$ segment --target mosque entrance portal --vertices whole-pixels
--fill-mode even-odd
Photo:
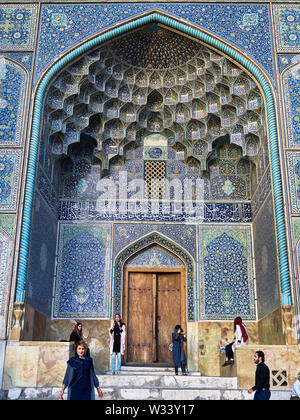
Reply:
[[[125,276],[124,299],[124,315],[127,326],[127,347],[125,357],[127,363],[162,363],[173,364],[172,355],[168,348],[171,341],[171,336],[175,325],[179,324],[186,332],[184,277],[184,269],[175,271],[157,271],[155,270],[147,271],[143,268],[140,272],[135,268],[133,272],[126,268]]]

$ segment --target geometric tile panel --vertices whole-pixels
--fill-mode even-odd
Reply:
[[[286,124],[288,135],[288,143],[287,147],[293,147],[300,148],[300,61],[283,73],[282,79],[284,100],[285,104],[285,108]],[[300,10],[299,13],[300,16]]]
[[[236,316],[240,316],[244,319],[251,320],[256,320],[255,298],[252,259],[251,232],[251,226],[235,227],[217,227],[213,226],[207,227],[203,225],[199,227],[199,238],[200,298],[200,319],[213,320],[228,320],[232,319]]]
[[[275,32],[277,51],[280,52],[300,52],[300,4],[293,4],[289,5],[285,4],[273,5],[273,9],[275,24]]]
[[[17,146],[21,144],[21,135],[24,123],[25,95],[27,84],[27,75],[24,69],[15,63],[1,56],[0,57],[0,145],[11,146],[9,145]]]
[[[287,161],[287,167],[289,183],[290,198],[291,204],[291,212],[295,214],[300,214],[300,151],[298,152],[286,151]]]
[[[0,46],[0,50],[7,50],[12,51],[33,49],[34,47],[35,31],[37,20],[38,5],[0,5],[0,37],[1,41]]]
[[[22,151],[17,149],[0,149],[0,211],[11,210],[11,211],[16,210],[19,182]]]
[[[109,318],[110,284],[111,269],[110,271],[111,245],[111,226],[106,224],[78,225],[74,224],[59,224],[59,244],[55,293],[53,313],[54,318]]]
[[[8,237],[3,233],[0,228],[0,339],[5,339],[6,335],[6,316],[8,307],[9,285],[8,273],[9,271],[10,245],[10,241]]]

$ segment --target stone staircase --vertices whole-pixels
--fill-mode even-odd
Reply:
[[[204,377],[197,372],[188,372],[188,376],[182,376],[180,370],[178,376],[174,376],[174,368],[166,367],[162,367],[122,366],[121,375],[112,375],[108,371],[106,375],[98,376],[105,399],[122,400],[170,400],[221,399],[247,399],[248,394],[242,391],[237,390],[237,378],[227,377]]]
[[[238,390],[237,377],[204,377],[198,372],[188,372],[188,376],[182,376],[180,370],[178,376],[174,376],[174,368],[166,367],[122,366],[121,375],[111,375],[109,371],[106,375],[98,375],[100,385],[104,395],[103,399],[112,400],[167,400],[171,401],[180,400],[253,400],[253,394],[248,394],[247,390]],[[289,399],[290,391],[272,391],[272,399],[277,399],[284,400]]]
[[[238,390],[237,377],[207,377],[203,376],[198,372],[188,372],[188,376],[182,376],[180,370],[178,376],[174,376],[174,368],[166,367],[122,366],[121,375],[112,375],[108,372],[102,375],[97,375],[103,392],[103,400],[108,400],[112,401],[117,400],[167,400],[171,401],[194,400],[253,400],[253,394],[248,394],[247,390]],[[7,391],[0,391],[0,399],[6,399],[15,400],[19,399],[36,400],[51,400],[58,399],[60,388],[14,388]],[[287,391],[272,391],[271,399],[276,400],[289,400],[291,391]],[[97,393],[95,393],[98,400]]]

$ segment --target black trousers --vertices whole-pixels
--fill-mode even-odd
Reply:
[[[227,360],[228,359],[232,359],[234,358],[234,354],[232,348],[232,347],[234,343],[233,341],[232,343],[228,344],[225,348],[225,352]]]

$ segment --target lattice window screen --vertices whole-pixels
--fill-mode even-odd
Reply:
[[[153,199],[162,199],[165,194],[165,189],[166,167],[166,163],[162,161],[145,161],[145,197]]]

